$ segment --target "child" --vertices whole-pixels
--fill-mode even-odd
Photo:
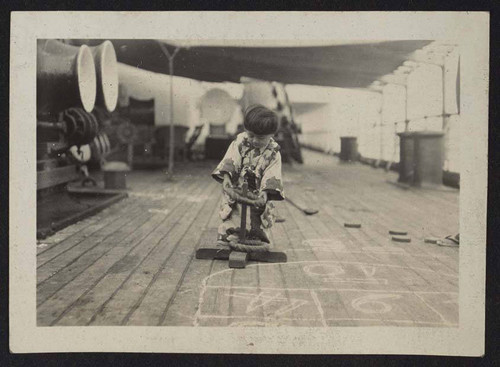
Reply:
[[[245,131],[239,134],[229,147],[224,157],[212,174],[213,178],[223,183],[223,196],[219,213],[222,223],[218,229],[218,243],[227,242],[228,235],[235,234],[240,225],[241,207],[228,194],[225,190],[234,187],[241,187],[244,182],[248,182],[248,190],[258,195],[258,206],[250,206],[250,231],[248,237],[270,243],[269,230],[274,222],[273,205],[269,200],[284,200],[284,195],[281,174],[281,156],[279,151],[280,147],[273,138],[278,128],[278,118],[274,112],[260,105],[248,107],[245,113],[244,122]]]

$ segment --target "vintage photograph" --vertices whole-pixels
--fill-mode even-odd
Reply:
[[[29,47],[33,59],[30,120],[17,125],[34,132],[36,150],[26,180],[34,183],[32,217],[23,233],[36,242],[36,253],[25,258],[37,271],[28,277],[31,297],[25,298],[32,309],[35,334],[73,338],[75,329],[88,343],[114,335],[131,335],[134,326],[147,327],[149,338],[164,332],[168,341],[179,331],[179,341],[168,344],[171,350],[183,351],[188,336],[227,340],[234,329],[240,337],[228,351],[249,351],[256,344],[276,343],[276,350],[289,350],[296,340],[284,347],[270,333],[320,337],[335,329],[353,334],[342,341],[349,345],[358,332],[389,334],[402,340],[413,332],[443,339],[442,351],[448,350],[445,335],[463,335],[476,303],[466,302],[468,285],[481,283],[483,243],[468,234],[482,216],[481,198],[475,199],[478,215],[471,214],[470,158],[463,159],[472,146],[488,144],[470,138],[471,119],[463,116],[474,105],[470,101],[470,48],[449,34],[391,36],[395,31],[353,36],[339,34],[301,38],[270,32],[270,23],[263,28],[264,37],[244,37],[209,34],[181,37],[179,32],[152,32],[159,19],[129,18],[123,13],[111,20],[130,22],[130,29],[123,32],[35,32]],[[139,32],[140,24],[152,24],[151,33]],[[482,169],[482,157],[478,156],[476,168]],[[54,338],[45,341],[57,350]],[[479,258],[468,255],[477,250]]]
[[[312,46],[302,43],[272,41],[265,45],[247,42],[150,40],[39,39],[37,43],[37,325],[41,326],[133,325],[150,326],[399,326],[458,327],[460,139],[460,52],[458,45],[431,40],[371,41],[338,41]]]

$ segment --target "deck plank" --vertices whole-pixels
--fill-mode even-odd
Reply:
[[[373,239],[375,244],[379,244],[387,246],[392,246],[389,239],[388,232],[390,226],[387,225],[385,221],[379,219],[373,213],[369,213],[365,218],[366,219],[370,216],[371,225],[365,225],[358,231],[354,230],[350,231],[358,236],[363,236],[366,241]],[[404,266],[409,265],[404,261],[413,259],[416,264],[421,267],[438,271],[442,270],[443,266],[436,266],[435,262],[430,266],[429,262],[433,261],[433,256],[417,249],[419,247],[411,246],[406,246],[402,244],[395,247],[400,248],[405,255],[414,255],[412,256],[406,256],[398,261]],[[393,259],[398,257],[396,252],[391,255]],[[382,253],[378,252],[372,255],[380,257]],[[408,253],[408,249],[412,249],[412,254]],[[325,211],[329,211],[327,207]]]
[[[379,211],[372,210],[371,212],[363,213],[364,212],[358,213],[358,218],[364,219],[372,225],[367,226],[367,222],[362,230],[364,232],[366,227],[371,228],[380,233],[386,235],[388,230],[393,227],[400,228],[412,228],[413,240],[417,240],[423,243],[423,238],[426,236],[422,234],[421,229],[422,227],[411,222],[405,221],[405,224],[400,221],[405,219],[405,213],[400,211],[395,212],[399,215],[391,217],[384,214]],[[435,248],[436,252],[430,254],[427,250],[428,244],[416,247],[411,247],[414,251],[430,255],[430,257],[435,254],[439,254],[439,250]],[[453,260],[446,264],[447,256],[441,256],[440,259],[444,266],[448,266],[450,264],[454,264],[457,262]],[[351,204],[343,204],[344,206],[348,205],[356,207],[360,199],[351,197],[350,200]],[[380,207],[375,204],[371,207],[375,207],[378,209]],[[395,204],[392,208],[396,211],[397,207]],[[342,195],[343,200],[345,200],[346,195]],[[338,210],[342,213],[342,208]]]
[[[38,246],[38,325],[79,325],[248,326],[430,326],[450,327],[458,324],[458,275],[459,249],[424,243],[422,239],[429,236],[440,237],[458,232],[459,193],[428,190],[404,190],[388,183],[388,179],[395,180],[397,175],[361,165],[341,165],[336,158],[304,151],[305,165],[284,165],[285,193],[294,200],[320,210],[316,215],[308,216],[286,202],[276,202],[277,212],[285,221],[274,225],[270,234],[275,247],[287,253],[288,262],[280,264],[248,262],[246,269],[229,269],[227,260],[199,260],[194,258],[195,249],[204,241],[215,242],[221,186],[210,177],[211,167],[204,163],[189,163],[179,167],[173,182],[167,182],[161,171],[134,171],[129,175],[130,197],[98,214],[65,229],[48,238],[45,246]],[[406,229],[413,242],[399,243],[392,242],[388,231],[393,228]],[[361,228],[344,228],[344,222],[361,222]]]
[[[76,301],[82,302],[82,298],[110,271],[114,273],[131,266],[139,257],[143,255],[170,230],[172,225],[177,222],[177,218],[169,213],[165,214],[152,214],[150,218],[144,222],[141,217],[137,218],[139,227],[130,226],[119,243],[109,243],[106,250],[102,251],[97,258],[85,259],[84,271],[67,283],[48,299],[39,307],[39,322],[43,325],[57,322]],[[186,205],[179,197],[174,205]],[[73,263],[65,269],[70,273],[73,266],[78,266]],[[57,310],[50,312],[41,312],[46,309]],[[108,289],[107,292],[112,293],[115,289]],[[43,295],[43,290],[38,294]],[[47,282],[50,286],[53,282]],[[85,263],[89,262],[90,266]]]
[[[48,278],[37,285],[37,304],[39,307],[51,297],[52,297],[60,290],[67,286],[85,271],[94,271],[93,265],[98,261],[104,258],[105,259],[117,251],[116,248],[122,249],[132,245],[136,238],[145,231],[149,231],[156,224],[156,220],[152,216],[144,213],[143,215],[136,217],[130,226],[138,230],[131,235],[130,228],[125,229],[121,229],[85,253],[75,261],[65,264],[63,268],[54,274],[50,273]]]
[[[78,244],[89,236],[95,234],[104,227],[120,218],[123,214],[123,208],[130,206],[133,199],[127,198],[114,204],[95,215],[77,222],[74,224],[61,230],[53,235],[38,241],[37,252],[37,266],[40,266],[52,257]]]
[[[75,243],[79,242],[78,239],[84,239],[89,235],[95,233],[95,228],[97,223],[97,229],[103,228],[106,224],[111,222],[118,217],[124,214],[124,208],[129,207],[134,198],[127,198],[114,204],[95,215],[89,217],[75,223],[42,240],[36,241],[40,244],[37,247],[37,256],[67,241],[75,241],[73,236],[77,237]],[[146,178],[134,184],[135,190],[150,186],[155,175],[148,175]],[[101,187],[104,183],[100,183]]]
[[[382,235],[387,235],[389,229],[402,227],[410,230],[409,235],[413,238],[411,239],[419,245],[417,246],[410,246],[411,250],[423,255],[425,254],[429,255],[429,259],[432,259],[432,255],[442,255],[441,249],[434,245],[434,252],[428,252],[429,245],[424,243],[422,239],[429,235],[423,230],[423,224],[418,223],[416,217],[414,220],[405,218],[406,213],[405,209],[400,209],[396,206],[393,207],[394,215],[392,217],[380,211],[374,211],[365,215],[375,224],[367,228],[370,228]],[[448,256],[434,257],[439,260],[441,267],[450,268],[451,264],[451,270],[456,270],[452,267],[457,263],[453,260],[447,262]]]
[[[77,237],[72,236],[70,240],[64,241],[58,246],[48,251],[41,254],[37,257],[37,284],[40,284],[69,264],[75,261],[87,252],[99,245],[108,238],[124,227],[128,226],[141,211],[141,208],[137,205],[131,205],[127,207],[127,213],[120,216],[110,223],[105,223],[101,226],[99,223],[92,227],[93,233],[86,235],[81,239]]]
[[[215,233],[213,228],[209,232],[206,227],[200,230],[198,241],[191,241],[196,244],[190,259],[183,272],[182,277],[179,281],[177,291],[171,295],[171,302],[165,313],[163,325],[192,326],[196,323],[196,314],[200,300],[200,294],[204,288],[204,281],[210,274],[215,260],[198,260],[194,258],[194,252],[200,245],[205,243],[210,244],[214,243]],[[131,322],[136,322],[134,318]]]
[[[182,280],[178,285],[177,291],[172,295],[171,302],[165,313],[163,324],[168,325],[191,326],[199,324],[199,320],[196,316],[199,310],[200,300],[200,294],[206,291],[205,282],[213,270],[215,260],[198,260],[194,258],[194,253],[197,248],[215,243],[217,236],[217,232],[216,228],[220,220],[218,215],[221,196],[221,186],[216,183],[216,190],[212,193],[210,201],[207,208],[208,214],[208,219],[206,224],[199,229],[199,237],[195,240],[191,240],[195,247],[187,265],[183,272],[183,276]],[[130,322],[136,322],[134,319]]]
[[[145,273],[140,274],[145,278],[152,277],[155,273],[154,267],[163,261],[164,251],[168,253],[172,244],[182,234],[184,229],[192,220],[192,209],[196,207],[195,203],[190,203],[180,198],[176,198],[178,206],[166,215],[160,214],[161,222],[155,231],[150,231],[144,241],[122,257],[117,257],[115,262],[105,272],[88,292],[81,297],[66,310],[64,316],[58,321],[58,325],[87,324],[99,324],[102,320],[101,314],[106,314],[105,306],[120,290],[130,277],[150,258],[153,263],[150,268],[146,267]],[[128,298],[139,296],[138,290],[141,286],[141,281],[137,280],[128,290]],[[116,324],[115,317],[120,318],[117,312],[110,317]],[[202,185],[197,184],[195,190],[202,191]],[[124,307],[116,307],[122,312],[128,312]],[[127,302],[120,299],[118,301]]]
[[[299,274],[301,278],[314,280],[304,284],[304,288],[308,288],[329,289],[339,287],[335,283],[338,279],[338,273],[343,272],[343,265],[338,260],[334,254],[330,253],[326,256],[323,254],[318,254],[311,245],[316,241],[324,239],[325,232],[321,233],[315,227],[311,225],[311,222],[317,222],[319,217],[319,213],[314,216],[307,216],[290,206],[287,206],[289,210],[289,216],[301,231],[302,237],[302,244],[310,248],[310,252],[305,252],[306,256],[302,258],[308,262],[302,268],[302,272]],[[338,291],[328,292],[318,291],[316,296],[322,307],[325,326],[331,326],[333,321],[327,319],[333,315],[337,318],[351,320],[350,326],[356,326],[360,324],[353,316],[348,304],[342,293]],[[305,198],[304,192],[296,190],[294,195],[302,196],[302,202],[308,202]]]
[[[374,231],[365,225],[364,227],[358,230],[353,229],[348,231],[354,234],[356,240],[367,245],[371,245],[370,242],[374,242],[385,246],[383,242],[387,241],[381,234]],[[411,317],[418,319],[418,315],[424,313],[429,313],[429,309],[425,307],[416,308],[412,309],[411,306],[415,302],[411,302],[410,307],[404,303],[400,308],[403,312],[400,314],[408,319],[408,316],[411,315],[410,320],[412,322]],[[339,210],[345,216],[341,217],[341,221],[359,221],[360,218],[354,218],[351,212],[345,210],[346,201],[344,199],[343,205],[339,206],[344,206],[344,210]],[[408,265],[401,259],[400,259],[395,255],[391,255],[390,258],[384,255],[385,259],[380,259],[385,261],[389,260],[390,263],[399,264],[403,267],[405,267]],[[324,234],[324,230],[322,231],[320,225],[318,228],[317,222],[314,226],[315,217],[309,217],[308,219],[311,223],[312,227],[316,227],[315,228],[318,234]],[[313,198],[316,200],[311,201],[311,196],[307,196],[307,192],[302,191],[302,192],[306,198],[301,200],[305,201],[304,202],[320,204],[317,197]],[[330,201],[328,197],[323,193],[321,200],[324,202]],[[390,320],[385,320],[386,323],[392,324],[395,322],[396,324],[401,322],[405,320],[394,321]],[[379,223],[381,222],[376,222],[376,225],[385,230],[388,229]],[[335,216],[329,208],[324,208],[331,216]],[[340,197],[345,199],[345,198],[348,193],[344,191]],[[371,255],[372,257],[376,254],[376,257],[380,257],[380,253],[376,252],[376,253]],[[391,281],[397,280],[397,276],[393,276]],[[347,201],[347,205],[351,205],[354,203]],[[430,283],[424,283],[424,285],[428,287]],[[361,221],[367,217],[365,214],[360,217],[365,217]],[[412,255],[405,252],[404,255]],[[346,254],[342,253],[344,259]],[[422,262],[418,265],[422,266]],[[423,268],[427,268],[425,264]],[[336,215],[340,214],[337,211]],[[321,213],[320,215],[317,217],[321,217]],[[418,298],[416,301],[419,302]],[[337,223],[340,225],[342,223]],[[359,208],[359,203],[355,203],[358,204]]]
[[[159,325],[165,308],[170,301],[171,294],[175,293],[177,286],[175,279],[179,279],[182,275],[186,264],[192,254],[188,246],[192,246],[190,239],[196,236],[190,236],[191,231],[197,233],[197,223],[200,219],[201,210],[206,204],[193,202],[179,222],[161,243],[120,287],[118,291],[102,306],[92,320],[91,325],[102,325],[125,324],[132,315],[139,325]],[[208,186],[202,191],[202,195],[211,191],[212,187]],[[188,238],[187,242],[183,242],[184,237]]]
[[[154,276],[149,283],[141,282],[147,285],[140,297],[130,307],[127,302],[122,311],[119,306],[114,311],[113,301],[109,303],[102,314],[102,319],[106,318],[106,312],[111,314],[122,315],[121,324],[136,325],[161,325],[174,296],[180,287],[185,276],[189,264],[192,260],[196,244],[199,240],[202,231],[213,208],[214,198],[193,205],[192,210],[188,215],[192,220],[185,228],[179,229],[179,236],[170,235],[168,240],[175,243],[168,253],[162,257],[162,265],[146,271],[153,273],[155,270]],[[129,283],[139,282],[133,278],[141,277],[148,263],[138,270],[136,277],[132,278]],[[115,298],[118,299],[127,297],[127,287],[125,286]],[[204,195],[214,193],[214,185],[207,185]]]
[[[70,282],[87,269],[95,262],[107,254],[115,247],[125,247],[148,231],[156,225],[157,220],[162,220],[162,216],[158,216],[154,217],[146,208],[141,207],[143,212],[139,215],[135,215],[127,210],[123,210],[130,215],[132,219],[126,226],[123,226],[105,238],[102,242],[96,241],[97,245],[91,248],[79,257],[75,258],[71,258],[72,253],[69,253],[64,257],[56,258],[54,263],[47,263],[45,272],[39,271],[38,273],[39,283],[37,291],[37,301],[39,305],[56,292]],[[180,200],[167,201],[166,205],[171,206],[179,205]],[[42,278],[43,274],[48,274],[48,278]],[[64,262],[65,257],[68,257],[68,261]]]

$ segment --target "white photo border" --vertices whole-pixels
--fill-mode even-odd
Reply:
[[[484,354],[486,233],[488,144],[489,16],[486,12],[76,12],[13,12],[11,16],[9,209],[10,227],[9,287],[10,349],[15,353],[60,352],[145,352],[200,353],[352,354],[389,354],[479,356]],[[461,147],[459,317],[459,328],[395,327],[332,327],[326,328],[290,327],[270,328],[156,327],[37,327],[36,316],[36,38],[209,39],[309,41],[314,40],[366,40],[368,36],[372,40],[444,40],[459,44],[461,56]]]

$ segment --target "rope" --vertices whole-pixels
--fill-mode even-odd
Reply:
[[[242,241],[236,235],[232,235],[228,237],[228,244],[232,250],[249,253],[254,252],[268,252],[272,246],[268,243],[260,240],[253,240],[247,239]]]

